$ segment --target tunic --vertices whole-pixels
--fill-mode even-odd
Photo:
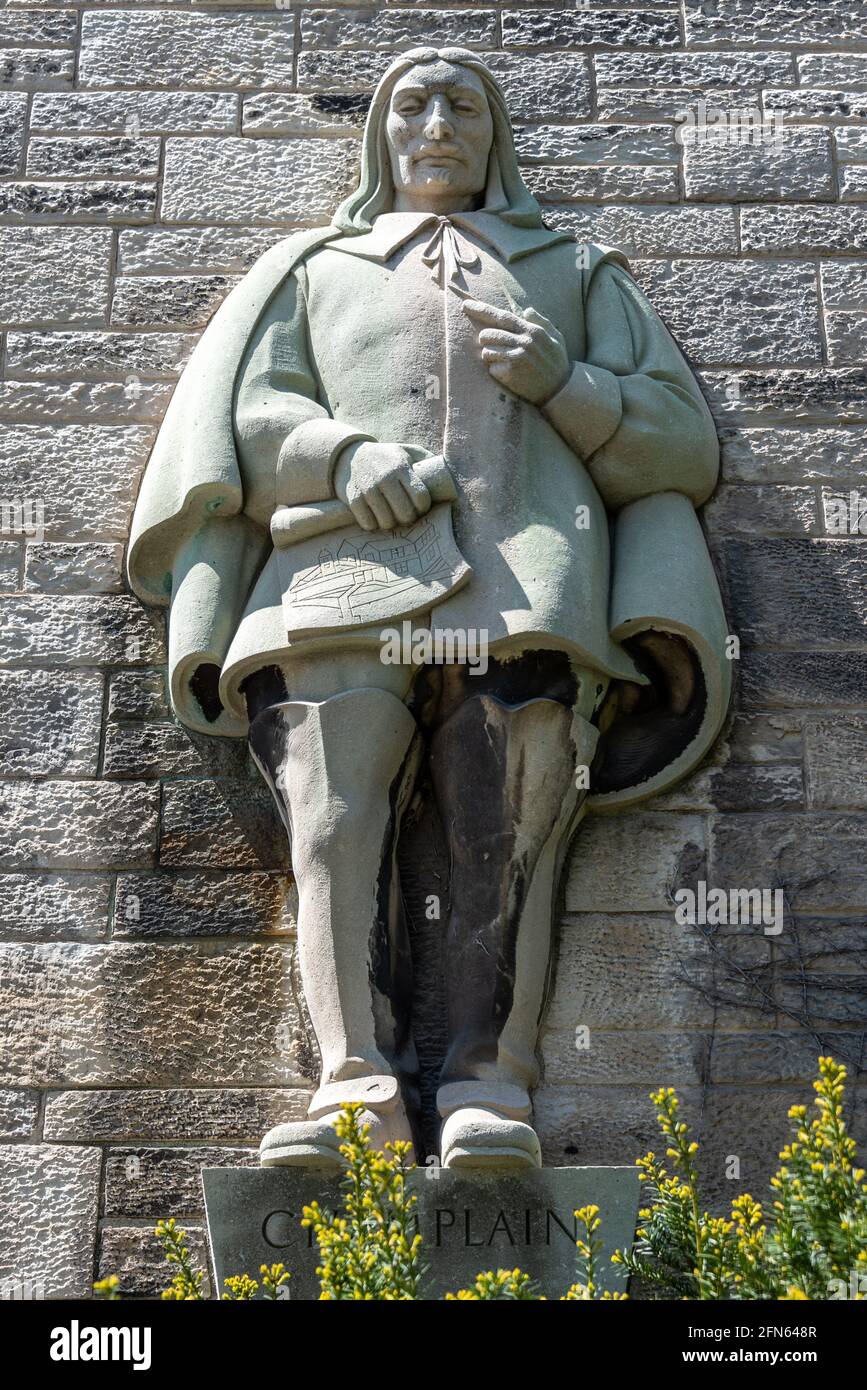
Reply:
[[[455,539],[473,574],[467,584],[438,603],[429,616],[432,629],[487,631],[491,653],[528,644],[558,648],[609,676],[636,679],[631,659],[609,636],[609,511],[658,492],[679,491],[697,505],[707,498],[716,480],[718,447],[711,419],[691,372],[667,330],[623,267],[608,261],[594,273],[586,299],[581,250],[571,237],[541,229],[517,229],[488,213],[467,213],[445,218],[419,213],[388,213],[378,217],[370,233],[333,240],[315,250],[288,277],[260,321],[242,365],[235,406],[235,431],[244,489],[244,514],[266,529],[277,506],[331,499],[333,466],[343,446],[359,438],[401,443],[416,456],[445,454],[459,494],[452,508]],[[573,369],[565,385],[542,408],[520,399],[491,377],[477,344],[478,328],[460,308],[467,296],[521,314],[535,309],[560,330]],[[223,670],[224,700],[239,708],[238,686],[250,671],[332,643],[379,646],[381,626],[287,639],[281,600],[291,568],[291,549],[282,566],[270,555],[235,634]]]

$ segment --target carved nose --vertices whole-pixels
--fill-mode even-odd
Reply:
[[[441,108],[437,107],[432,113],[425,127],[425,134],[428,139],[440,139],[447,138],[453,135],[453,128],[443,114]]]

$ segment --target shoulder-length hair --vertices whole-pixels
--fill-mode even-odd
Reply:
[[[511,124],[504,96],[492,72],[476,54],[460,48],[418,48],[403,53],[391,64],[376,87],[366,121],[362,145],[361,170],[358,186],[338,207],[331,222],[346,234],[368,232],[378,214],[392,209],[394,190],[386,138],[386,121],[392,92],[399,78],[413,67],[440,61],[462,66],[474,72],[482,81],[492,115],[493,133],[485,194],[484,209],[515,225],[530,227],[543,226],[541,209],[525,184],[518,167]]]

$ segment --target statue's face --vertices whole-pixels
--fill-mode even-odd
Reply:
[[[482,80],[470,69],[442,61],[414,67],[402,76],[392,91],[386,130],[397,209],[414,209],[441,212],[456,211],[475,206],[486,185],[488,160],[493,137],[493,121]]]

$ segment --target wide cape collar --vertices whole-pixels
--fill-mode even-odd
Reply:
[[[432,230],[438,222],[445,221],[472,233],[487,244],[507,263],[565,241],[575,240],[571,233],[540,227],[521,227],[511,224],[495,213],[479,211],[453,214],[444,219],[433,213],[397,212],[379,214],[370,232],[353,235],[345,235],[329,242],[328,248],[385,264],[398,249],[427,229]]]

